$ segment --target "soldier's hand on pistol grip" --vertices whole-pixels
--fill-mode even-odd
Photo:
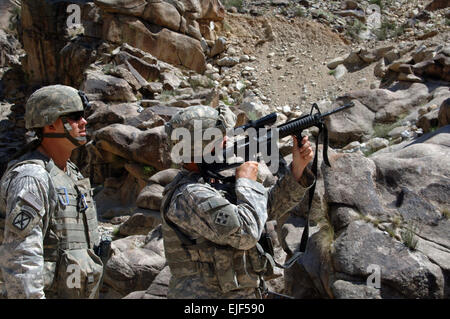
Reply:
[[[298,143],[297,138],[293,135],[293,142],[294,144],[292,150],[293,157],[292,168],[292,172],[296,180],[299,181],[302,176],[304,170],[308,163],[312,161],[314,157],[314,153],[310,143],[307,136],[303,137],[302,142],[302,146],[298,148]]]

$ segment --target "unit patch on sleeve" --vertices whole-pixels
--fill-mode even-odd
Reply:
[[[28,205],[21,199],[16,205],[7,215],[5,225],[5,229],[8,228],[8,230],[22,237],[24,237],[28,235],[36,225],[40,222],[41,218],[40,213],[36,211],[34,207]]]
[[[230,216],[226,213],[220,212],[216,215],[215,222],[215,223],[221,225],[226,226],[229,222],[229,218]]]
[[[21,231],[23,231],[29,224],[33,217],[30,213],[24,210],[21,210],[16,216],[13,220],[12,225],[17,228]]]

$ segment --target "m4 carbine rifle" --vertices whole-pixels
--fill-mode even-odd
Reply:
[[[314,159],[310,169],[316,178],[309,190],[307,222],[302,235],[299,250],[283,265],[276,264],[284,268],[290,267],[298,259],[302,256],[305,251],[307,242],[309,235],[309,214],[311,207],[317,179],[318,147],[319,137],[323,135],[323,160],[326,165],[331,166],[328,157],[328,131],[324,121],[326,117],[354,106],[354,102],[350,102],[344,105],[322,114],[316,102],[314,103],[309,114],[287,122],[276,127],[279,139],[292,135],[296,136],[299,146],[302,140],[302,132],[311,127],[316,127],[320,130],[316,140],[316,146]],[[248,135],[241,143],[235,143],[223,150],[223,162],[217,162],[208,164],[204,163],[199,164],[200,169],[205,178],[220,180],[223,183],[217,187],[227,191],[226,193],[232,193],[229,186],[234,185],[235,177],[224,177],[218,172],[239,166],[245,161],[254,160],[254,154],[250,154],[250,144],[256,142],[257,148],[257,153],[264,148],[266,148],[267,155],[270,155],[270,146],[272,138],[270,130],[266,135],[262,136],[257,135],[253,137],[253,142]],[[234,132],[241,134],[251,128],[255,129],[257,133],[262,128],[273,125],[277,119],[277,113],[272,113],[254,121],[250,121],[244,125],[234,129]],[[227,163],[227,157],[231,154],[243,154],[244,154],[243,162]],[[270,246],[263,249],[271,251],[271,245],[270,240],[266,239],[266,244],[260,240],[262,246]],[[286,167],[286,163],[280,153],[278,158],[281,165]],[[317,112],[313,113],[314,109]],[[273,254],[273,251],[268,253]]]
[[[235,128],[234,132],[238,134],[245,132],[251,128],[256,130],[257,135],[251,141],[249,135],[242,140],[228,147],[223,150],[223,157],[224,161],[215,162],[210,164],[204,163],[201,164],[202,171],[207,173],[211,178],[223,179],[218,172],[239,166],[244,162],[251,160],[256,160],[255,155],[250,152],[250,144],[254,142],[257,148],[255,153],[259,153],[264,147],[268,156],[270,156],[270,145],[272,141],[272,132],[268,130],[267,135],[259,136],[259,130],[275,123],[277,119],[277,113],[274,112],[259,119],[254,121],[250,121],[244,125]],[[328,131],[324,121],[326,117],[354,106],[353,101],[323,114],[315,102],[313,105],[309,115],[305,115],[282,124],[275,128],[278,132],[278,138],[281,139],[290,135],[295,135],[299,144],[302,140],[302,132],[311,127],[318,127],[319,131],[316,141],[316,147],[320,136],[323,135],[323,145],[324,143],[323,154],[324,162],[330,167],[327,151],[328,147]],[[227,160],[231,155],[243,154],[243,161],[230,163]],[[280,155],[280,161],[283,161],[283,157]],[[314,109],[317,112],[313,113]]]

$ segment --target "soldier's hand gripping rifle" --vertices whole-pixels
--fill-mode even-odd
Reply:
[[[226,193],[234,193],[229,191],[234,185],[235,180],[234,176],[228,177],[224,177],[218,172],[231,168],[239,166],[243,162],[228,163],[227,160],[231,155],[243,154],[243,161],[258,160],[255,154],[251,153],[251,143],[253,143],[253,152],[258,153],[264,149],[270,157],[271,144],[274,137],[271,130],[264,135],[260,137],[257,130],[256,135],[248,136],[241,140],[241,143],[237,143],[223,150],[223,162],[217,162],[209,164],[203,163],[199,165],[201,171],[204,176],[210,178],[218,179],[223,182],[221,188],[227,191]],[[353,101],[323,114],[316,103],[313,104],[309,115],[305,115],[277,126],[276,131],[278,139],[291,135],[296,136],[300,148],[302,139],[302,132],[311,127],[318,127],[319,133],[316,139],[316,146],[314,159],[311,166],[311,170],[317,181],[318,145],[320,136],[323,136],[323,160],[326,165],[331,166],[328,157],[328,131],[323,119],[333,114],[354,106]],[[302,256],[305,251],[307,242],[309,235],[309,212],[311,207],[316,184],[316,180],[309,190],[307,218],[307,222],[302,235],[299,250],[283,265],[276,264],[284,268],[288,268]],[[234,132],[242,134],[252,128],[256,130],[273,125],[276,121],[277,117],[277,113],[272,113],[255,121],[251,121],[244,125],[235,129]],[[280,153],[278,159],[278,164],[285,168],[287,165]],[[313,113],[314,109],[317,112]],[[233,201],[233,198],[228,199]],[[232,183],[227,185],[230,181]]]

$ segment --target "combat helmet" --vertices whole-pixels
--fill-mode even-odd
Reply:
[[[69,86],[61,85],[49,85],[41,88],[34,92],[29,98],[26,104],[25,119],[25,125],[27,129],[31,130],[44,127],[44,126],[53,124],[58,118],[62,119],[64,126],[64,133],[59,134],[55,133],[46,133],[42,137],[55,138],[59,138],[64,137],[68,139],[77,146],[81,146],[80,142],[85,141],[86,137],[80,137],[74,138],[68,133],[72,129],[65,116],[71,113],[84,112],[89,106],[89,101],[84,93]]]
[[[201,130],[203,138],[203,133],[209,128],[219,128],[224,136],[227,131],[235,126],[236,122],[236,115],[225,105],[221,105],[216,109],[212,107],[204,105],[194,105],[196,106],[191,106],[177,112],[171,119],[171,120],[165,123],[165,129],[171,148],[179,141],[172,134],[177,128],[183,128],[188,130],[192,137],[194,137],[197,130]],[[210,140],[201,139],[203,148],[212,141]],[[192,138],[192,146],[191,150],[194,150],[194,142]]]

